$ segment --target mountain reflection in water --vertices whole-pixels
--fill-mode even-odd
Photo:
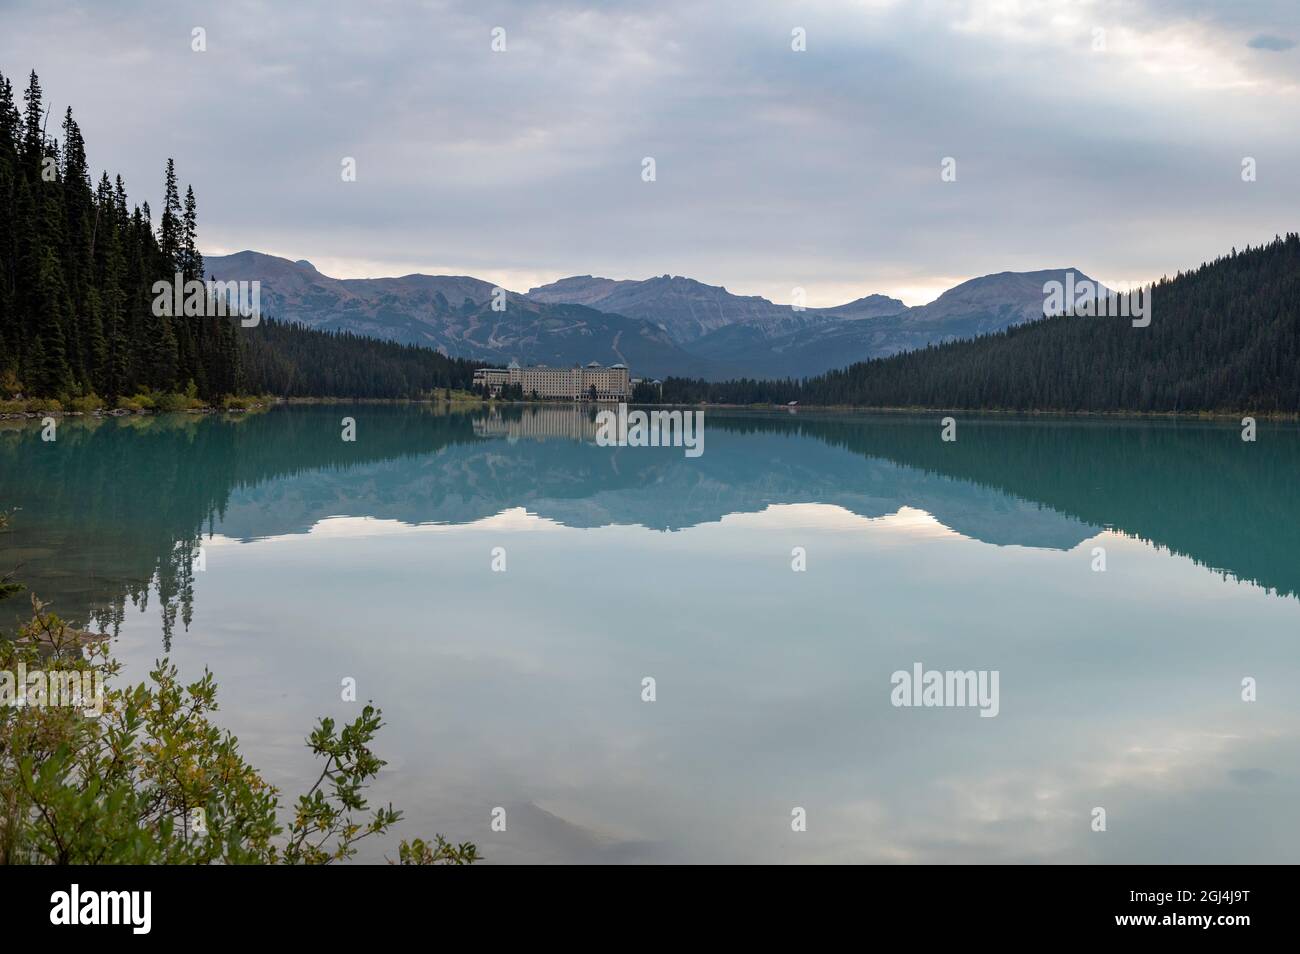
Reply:
[[[245,417],[67,419],[55,444],[44,444],[35,426],[9,425],[0,432],[0,500],[16,514],[7,548],[29,584],[70,618],[117,624],[127,602],[162,601],[169,638],[177,616],[186,624],[194,613],[192,560],[204,534],[216,533],[242,540],[305,532],[327,516],[363,516],[410,523],[468,524],[518,507],[573,528],[632,525],[669,532],[781,504],[820,503],[872,518],[913,507],[963,535],[989,544],[1067,550],[1109,528],[1288,597],[1300,592],[1300,519],[1292,476],[1300,471],[1300,443],[1290,427],[1264,425],[1256,444],[1243,443],[1234,426],[1199,423],[974,418],[961,421],[958,442],[940,442],[937,417],[709,410],[707,454],[692,460],[671,449],[598,447],[593,408],[563,405],[442,414],[425,407],[284,407]],[[339,440],[339,418],[356,416],[360,436],[354,444]]]

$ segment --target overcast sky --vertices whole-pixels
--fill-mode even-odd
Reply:
[[[1151,279],[1300,226],[1300,4],[1295,0],[1011,0],[960,2],[874,0],[585,2],[250,2],[0,0],[0,69],[20,87],[34,67],[57,113],[70,104],[86,135],[93,167],[123,173],[131,198],[157,204],[166,157],[198,194],[203,248],[212,253],[254,249],[313,262],[324,273],[351,278],[423,272],[473,275],[518,290],[574,273],[633,279],[671,272],[785,303],[802,286],[811,305],[833,304],[877,291],[922,304],[959,280],[996,271],[1075,266],[1116,287]],[[342,158],[356,158],[356,182],[342,181]],[[1242,182],[1243,158],[1256,160],[1257,181]],[[956,181],[941,181],[943,158],[955,158]],[[191,50],[196,26],[206,30],[206,52]],[[654,157],[656,181],[642,181],[643,158]],[[794,29],[806,31],[806,51],[791,49]],[[505,52],[491,49],[496,26],[505,30]]]

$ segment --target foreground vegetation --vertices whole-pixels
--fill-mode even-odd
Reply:
[[[390,805],[371,810],[364,791],[385,764],[370,747],[382,723],[380,711],[368,704],[355,721],[338,727],[330,718],[322,718],[306,742],[322,763],[316,781],[288,810],[288,822],[282,825],[280,796],[242,756],[237,739],[215,723],[217,686],[210,671],[188,686],[180,681],[176,667],[164,658],[156,663],[146,683],[120,686],[121,664],[111,656],[109,639],[74,630],[33,597],[31,619],[11,638],[0,637],[0,680],[7,696],[0,705],[0,864],[325,864],[354,857],[360,841],[387,833],[403,816]],[[14,705],[14,673],[87,674],[104,689],[91,714],[89,695],[77,706],[32,704]],[[470,864],[481,858],[473,843],[452,844],[440,836],[400,842],[394,862],[402,864]],[[0,600],[22,588],[7,576],[0,580]]]

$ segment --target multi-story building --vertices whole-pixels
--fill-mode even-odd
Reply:
[[[522,367],[513,359],[506,369],[477,369],[474,374],[474,387],[486,387],[495,396],[506,385],[519,385],[525,398],[535,396],[542,398],[590,399],[594,387],[596,401],[626,401],[630,393],[630,377],[627,367],[620,363],[606,368],[593,361],[584,367],[556,368],[541,366]]]

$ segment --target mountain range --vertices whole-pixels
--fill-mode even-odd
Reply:
[[[664,329],[679,345],[686,345],[738,323],[751,328],[765,338],[776,338],[828,318],[874,318],[906,311],[903,301],[882,295],[872,295],[836,308],[795,310],[789,305],[779,305],[761,297],[733,295],[721,286],[711,286],[692,279],[668,274],[640,281],[577,276],[528,290],[528,298],[540,302],[582,304],[608,312],[644,319]]]
[[[637,376],[662,377],[670,375],[718,380],[746,377],[804,377],[871,358],[996,331],[1042,316],[1045,283],[1073,271],[1077,282],[1088,278],[1075,268],[988,275],[959,284],[927,305],[912,307],[885,295],[870,295],[836,307],[798,309],[756,296],[741,296],[687,277],[664,275],[642,280],[618,280],[587,275],[570,277],[520,293],[506,290],[494,309],[494,284],[471,277],[414,274],[395,278],[339,279],[321,274],[310,262],[247,251],[205,258],[207,274],[221,280],[259,280],[263,314],[319,329],[344,331],[433,348],[447,355],[500,363],[568,365],[593,361],[626,363]]]

